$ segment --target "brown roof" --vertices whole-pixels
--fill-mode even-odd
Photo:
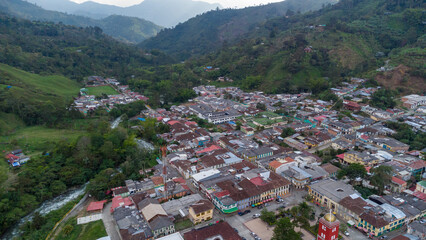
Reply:
[[[269,166],[275,169],[281,166],[282,165],[284,164],[276,160],[275,160],[271,162],[270,161]]]
[[[195,214],[197,214],[208,211],[209,210],[214,209],[214,205],[209,201],[205,199],[203,199],[191,205],[190,204],[190,208],[192,208]]]
[[[290,182],[282,177],[275,173],[271,172],[270,175],[269,180],[260,185],[257,185],[253,182],[247,179],[244,179],[237,184],[230,180],[223,181],[216,184],[223,190],[227,190],[230,192],[230,196],[234,201],[238,201],[246,199],[252,196],[260,195],[262,193],[284,186],[290,185]]]
[[[114,196],[119,195],[125,193],[127,193],[129,191],[127,187],[117,187],[119,188],[115,188],[113,191]]]
[[[151,179],[155,185],[159,185],[164,184],[163,177],[159,176],[155,176],[151,177]]]
[[[383,217],[376,215],[373,212],[369,211],[370,212],[365,212],[360,215],[360,218],[364,220],[368,223],[377,228],[381,228],[389,224]]]
[[[243,240],[230,225],[226,222],[221,222],[216,224],[203,228],[197,230],[193,230],[184,234],[184,239],[187,240],[204,240],[208,238],[211,238],[215,236],[221,236],[223,240]]]
[[[349,196],[348,196],[344,198],[338,203],[342,206],[358,215],[362,214],[365,210],[364,207],[368,205],[367,202],[366,202],[361,198],[360,197],[353,199]]]
[[[330,174],[334,173],[340,170],[341,169],[335,166],[330,163],[326,163],[326,164],[320,166],[324,169],[324,170]]]

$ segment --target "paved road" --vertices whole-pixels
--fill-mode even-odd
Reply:
[[[111,240],[119,240],[121,239],[119,234],[115,226],[115,222],[110,212],[110,208],[112,204],[112,202],[109,202],[104,208],[102,215],[102,220],[104,224],[106,231]]]

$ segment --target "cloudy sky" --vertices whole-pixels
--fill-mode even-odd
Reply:
[[[218,3],[222,5],[224,7],[239,7],[239,8],[243,7],[256,5],[269,3],[274,2],[279,2],[284,0],[200,0],[202,1],[212,3]],[[141,2],[144,0],[90,0],[92,1],[101,3],[114,5],[121,6],[130,6]],[[88,0],[86,0],[70,0],[79,3],[84,2]]]

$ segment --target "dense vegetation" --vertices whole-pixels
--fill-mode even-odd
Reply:
[[[220,51],[196,59],[191,62],[194,68],[198,66],[213,66],[221,69],[213,71],[202,72],[202,77],[214,81],[220,76],[228,77],[234,80],[233,85],[237,84],[247,90],[259,89],[269,93],[311,91],[315,94],[322,92],[331,86],[338,84],[343,79],[355,76],[360,77],[375,78],[382,84],[391,88],[400,80],[405,84],[397,84],[400,88],[418,92],[426,88],[424,78],[426,74],[424,70],[426,52],[422,49],[425,45],[424,36],[425,30],[422,23],[424,6],[421,1],[349,0],[343,0],[336,4],[314,12],[272,19],[259,26],[236,45],[224,44]],[[184,44],[188,52],[199,53],[198,44]],[[173,38],[172,51],[180,51],[180,38]],[[376,72],[377,68],[384,66],[386,59],[390,59],[389,66],[385,72]],[[173,31],[177,34],[181,34],[177,26]],[[387,81],[388,77],[392,80]]]
[[[380,89],[372,95],[370,102],[371,105],[380,109],[385,110],[389,108],[393,109],[396,105],[394,98],[397,94],[394,91],[386,89]]]
[[[77,111],[67,108],[72,101],[73,97],[78,95],[79,87],[78,83],[62,76],[50,75],[52,76],[41,76],[36,74],[32,74],[0,63],[0,112],[13,114],[28,126],[45,124],[49,126],[54,126],[66,120],[82,118],[81,114]],[[0,122],[0,134],[6,134],[13,131],[9,126],[14,125],[8,121],[6,122]]]
[[[43,74],[61,74],[74,80],[81,81],[86,77],[91,75],[110,76],[114,76],[121,80],[129,78],[142,66],[153,66],[170,62],[170,59],[163,54],[156,52],[147,56],[142,50],[138,50],[131,46],[119,42],[103,34],[101,29],[97,27],[91,27],[83,28],[43,22],[32,22],[10,17],[4,15],[0,15],[0,34],[2,34],[0,41],[0,62],[31,72]]]
[[[22,0],[0,0],[0,4],[3,12],[14,16],[30,20],[47,21],[72,25],[79,27],[99,27],[107,34],[121,41],[133,43],[138,43],[150,37],[155,36],[161,27],[151,22],[139,18],[114,15],[109,16],[99,20],[80,16],[45,10],[37,6]]]
[[[94,181],[88,186],[89,190],[98,197],[104,197],[107,189],[123,184],[124,180],[127,176],[112,169],[129,161],[134,161],[135,154],[128,154],[135,151],[135,143],[133,135],[131,135],[124,129],[119,127],[113,130],[109,129],[109,123],[105,121],[99,120],[90,125],[87,130],[88,134],[79,138],[76,142],[62,141],[58,142],[55,148],[47,154],[45,153],[39,156],[33,156],[31,160],[22,168],[15,183],[7,189],[0,189],[0,214],[2,217],[0,220],[0,233],[2,233],[19,219],[33,210],[43,201],[59,195],[63,193],[68,189],[72,187],[82,185],[94,177]],[[146,161],[138,156],[139,161]],[[102,179],[102,181],[97,181],[97,179]],[[148,162],[146,166],[150,166]]]
[[[386,125],[390,128],[398,132],[391,137],[393,137],[398,140],[402,142],[410,145],[410,150],[421,150],[425,148],[426,146],[426,133],[424,132],[414,132],[412,127],[407,124],[398,122],[387,122]]]
[[[222,46],[232,44],[244,38],[247,33],[254,31],[257,25],[269,19],[285,15],[288,11],[293,12],[304,12],[321,8],[324,4],[335,3],[335,0],[289,0],[281,2],[257,7],[250,7],[242,9],[227,9],[212,11],[203,14],[191,19],[172,28],[161,30],[158,35],[141,43],[142,48],[155,49],[159,49],[179,59],[183,60],[193,56],[197,56],[211,52],[220,49]]]

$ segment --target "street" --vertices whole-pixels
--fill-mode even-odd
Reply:
[[[112,203],[113,202],[110,202],[106,204],[102,213],[102,220],[104,224],[105,228],[106,231],[111,240],[120,240],[120,236],[115,226],[115,222],[111,213],[110,214],[110,210]]]

